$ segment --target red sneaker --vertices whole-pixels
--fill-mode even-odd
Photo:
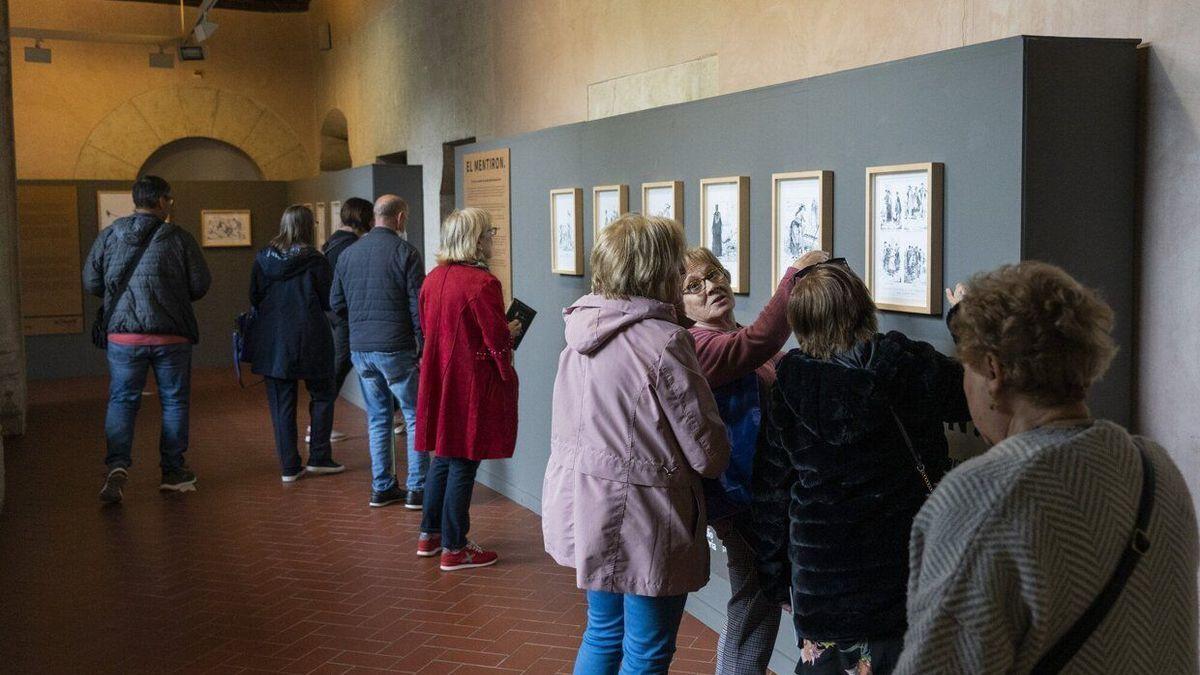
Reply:
[[[464,549],[454,552],[447,549],[442,552],[440,562],[440,570],[445,571],[483,567],[495,564],[499,557],[494,551],[486,551],[473,542],[468,542]]]
[[[432,557],[442,552],[441,538],[439,534],[422,534],[419,539],[417,549],[417,556],[424,557]]]

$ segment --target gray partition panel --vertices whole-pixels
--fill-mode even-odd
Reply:
[[[1094,284],[1109,268],[1081,255],[1049,256],[1067,241],[1052,229],[1055,219],[1085,207],[1074,200],[1095,199],[1087,208],[1108,208],[1112,217],[1086,232],[1110,253],[1120,250],[1131,226],[1132,204],[1123,173],[1133,162],[1127,147],[1134,135],[1128,87],[1134,42],[1016,37],[806,80],[464,146],[455,154],[510,147],[514,295],[541,312],[515,358],[521,381],[519,443],[513,460],[484,463],[479,479],[535,511],[540,510],[542,478],[549,451],[551,397],[558,353],[565,347],[560,310],[588,290],[588,279],[551,274],[548,193],[556,187],[584,188],[585,251],[592,249],[592,185],[623,183],[629,186],[631,211],[641,210],[640,183],[661,180],[684,180],[684,222],[690,244],[699,243],[699,179],[746,174],[751,186],[751,293],[737,297],[739,321],[751,322],[777,284],[770,271],[771,173],[821,169],[834,171],[834,251],[861,272],[865,257],[865,167],[937,161],[945,165],[944,267],[947,286],[974,273],[1035,255],[1051,257]],[[1113,182],[1098,181],[1081,192],[1057,191],[1071,167],[1096,155],[1096,136],[1113,137],[1116,148],[1102,157],[1121,165]],[[952,346],[941,318],[883,312],[879,320],[883,330],[897,329],[949,351]],[[711,584],[689,600],[689,611],[719,629],[729,591],[718,551]],[[773,668],[789,672],[796,657],[793,633],[784,621]],[[1110,270],[1117,278],[1112,299],[1121,314],[1130,311],[1124,293],[1131,274],[1121,263]],[[1080,126],[1104,117],[1095,133],[1060,135],[1071,114]],[[1042,177],[1036,190],[1027,186],[1031,170],[1038,169],[1059,175],[1057,182]],[[1100,413],[1127,423],[1127,411],[1107,405],[1105,395]],[[1037,142],[1026,138],[1027,119],[1048,110],[1035,127]],[[1073,151],[1055,160],[1060,138],[1072,144]],[[1114,391],[1127,393],[1128,380],[1117,377]],[[1035,85],[1035,95],[1026,97],[1028,83]],[[1039,209],[1053,203],[1054,216]]]

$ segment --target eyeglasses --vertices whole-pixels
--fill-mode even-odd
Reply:
[[[487,236],[495,236],[498,232],[498,227],[493,226],[488,228],[483,231],[483,234]]]
[[[698,294],[703,290],[706,282],[712,282],[717,283],[722,281],[729,282],[729,275],[724,269],[719,267],[710,269],[709,272],[702,277],[694,278],[687,282],[683,289],[683,294]]]
[[[837,265],[849,270],[850,266],[844,257],[838,257],[822,262],[816,263],[795,272],[793,276],[794,281],[798,281],[806,276],[806,275],[817,267],[823,265]]]

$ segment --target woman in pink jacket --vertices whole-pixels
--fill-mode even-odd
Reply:
[[[684,241],[681,225],[672,220],[627,213],[606,228],[591,257],[594,290],[565,311],[567,345],[560,357],[553,399],[551,451],[543,488],[543,529],[547,552],[559,563],[576,569],[578,586],[588,592],[588,624],[574,669],[576,674],[667,673],[687,594],[706,585],[710,573],[701,477],[715,478],[728,466],[730,447],[714,398],[698,365],[692,336],[678,324]]]

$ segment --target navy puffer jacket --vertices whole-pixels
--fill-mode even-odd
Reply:
[[[348,318],[350,329],[350,347],[352,351],[369,352],[419,351],[422,339],[419,317],[419,296],[424,277],[424,266],[419,252],[396,232],[384,227],[376,227],[340,253],[335,271],[331,295],[332,311]]]
[[[127,291],[117,300],[106,333],[154,334],[183,336],[193,343],[199,342],[199,331],[191,304],[206,295],[211,283],[211,275],[198,245],[190,233],[151,214],[136,213],[117,220],[97,236],[82,270],[83,286],[88,293],[103,298],[106,304],[114,301],[113,292],[139,247],[145,244],[155,226],[159,226],[141,259],[130,277]]]

